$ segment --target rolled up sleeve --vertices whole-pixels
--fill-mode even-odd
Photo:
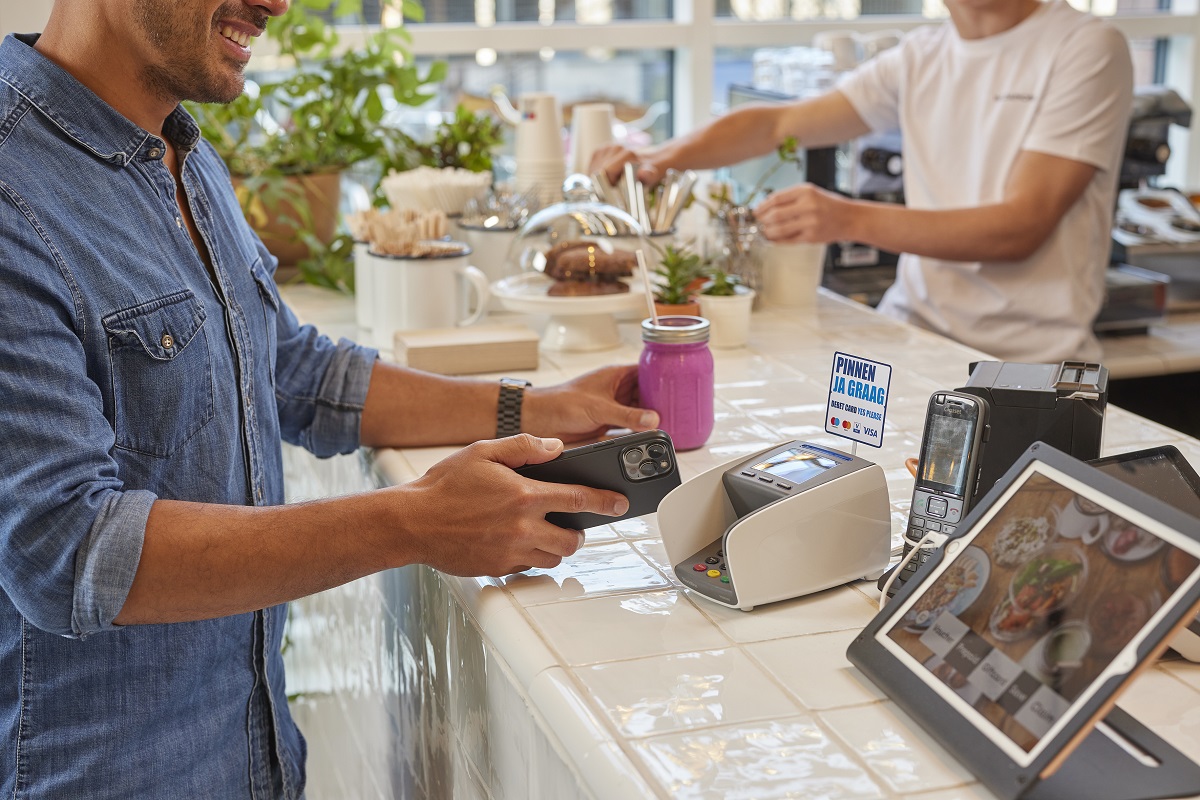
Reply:
[[[11,205],[0,202],[0,226],[4,257],[0,262],[0,291],[7,323],[0,328],[0,426],[4,443],[0,454],[0,586],[21,614],[39,629],[73,638],[109,629],[126,598],[139,561],[147,516],[155,496],[149,492],[124,492],[117,465],[109,453],[114,443],[113,429],[104,415],[101,391],[88,375],[86,357],[80,340],[79,303],[61,277],[60,267],[39,243],[25,217]]]
[[[92,526],[76,554],[72,632],[80,636],[113,628],[113,621],[125,603],[139,563],[147,522],[151,507],[157,498],[154,493],[143,490],[106,493]]]

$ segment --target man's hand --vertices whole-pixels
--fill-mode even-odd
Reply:
[[[628,499],[617,493],[588,487],[539,482],[522,477],[514,471],[515,467],[549,461],[562,453],[562,441],[523,435],[474,443],[435,465],[420,479],[386,491],[399,497],[400,520],[398,536],[404,536],[405,561],[424,563],[447,573],[464,576],[503,575],[534,567],[551,569],[582,546],[583,533],[559,527],[543,519],[548,512],[591,512],[618,517],[628,509]]]
[[[771,241],[782,243],[824,243],[833,241],[854,239],[853,228],[855,207],[853,202],[808,183],[804,183],[772,193],[755,207],[754,216],[764,237]]]
[[[597,149],[593,154],[589,166],[589,175],[603,171],[610,183],[615,185],[623,174],[625,163],[632,162],[637,165],[637,179],[646,185],[653,186],[660,182],[665,175],[669,165],[660,160],[656,160],[651,153],[645,152],[640,154],[622,145],[610,144]]]
[[[611,428],[628,428],[633,431],[654,430],[660,422],[656,412],[637,407],[637,365],[626,365],[598,369],[558,385],[527,390],[522,410],[522,429],[535,435],[558,437],[567,443],[598,438]]]

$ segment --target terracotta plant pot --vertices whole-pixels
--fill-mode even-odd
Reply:
[[[700,316],[700,306],[698,302],[694,301],[682,304],[666,304],[656,301],[654,302],[656,313],[660,316],[675,315]]]
[[[305,217],[290,200],[282,199],[268,204],[260,198],[251,198],[247,218],[270,252],[278,259],[281,270],[292,268],[301,260],[309,256],[309,248],[296,237]],[[302,191],[307,207],[308,228],[325,244],[329,244],[335,236],[338,210],[340,201],[340,172],[287,177],[283,180],[299,187],[297,193],[289,190],[286,196],[297,196]],[[233,181],[240,198],[246,184],[236,176]]]

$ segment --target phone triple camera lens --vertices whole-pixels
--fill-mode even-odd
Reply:
[[[670,473],[672,467],[668,446],[661,442],[653,442],[649,444],[633,446],[623,451],[621,456],[627,477],[633,480],[640,480],[654,477],[658,475]]]

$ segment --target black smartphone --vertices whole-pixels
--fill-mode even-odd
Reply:
[[[957,392],[937,391],[929,398],[908,524],[904,537],[904,556],[908,554],[929,531],[953,534],[958,523],[972,506],[979,489],[981,455],[988,428],[988,405],[982,398]],[[892,585],[892,593],[928,559],[928,551],[923,551],[909,560]]]
[[[629,501],[629,509],[623,516],[615,517],[587,512],[574,513],[554,512],[546,515],[547,520],[561,527],[580,530],[654,512],[663,498],[681,483],[675,451],[669,435],[660,430],[625,435],[613,439],[566,450],[552,461],[519,467],[516,472],[531,479],[554,483],[580,485],[614,491],[626,496]]]

